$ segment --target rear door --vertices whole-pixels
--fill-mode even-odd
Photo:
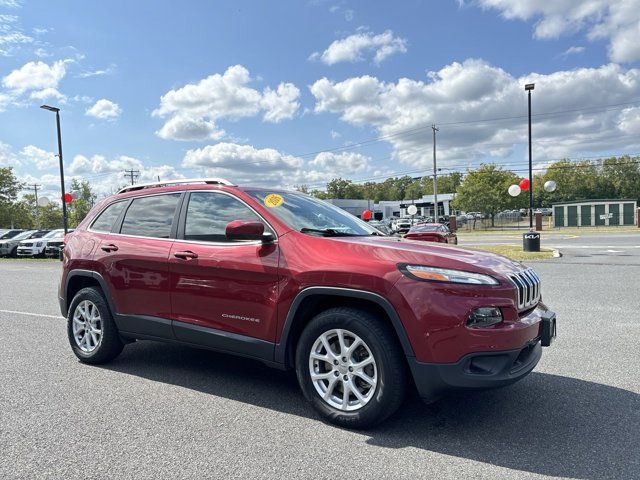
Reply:
[[[93,259],[99,267],[99,271],[107,283],[111,294],[116,313],[123,317],[118,320],[118,328],[127,332],[161,336],[172,336],[169,318],[171,314],[169,271],[168,260],[176,229],[181,193],[169,193],[135,198],[125,204],[110,233],[100,233],[101,241]],[[92,230],[97,227],[94,222]]]
[[[249,346],[253,341],[247,341],[245,336],[273,343],[276,333],[276,308],[278,296],[278,263],[279,251],[277,242],[264,244],[260,241],[228,241],[225,235],[226,225],[233,220],[251,220],[265,222],[265,232],[276,233],[256,212],[245,203],[231,194],[215,191],[191,191],[183,202],[178,237],[172,247],[170,256],[172,313],[175,336],[181,340],[242,352],[245,344],[248,349],[246,353],[253,355],[262,346],[266,348],[265,354],[273,354],[266,344]],[[220,334],[227,331],[238,336]]]

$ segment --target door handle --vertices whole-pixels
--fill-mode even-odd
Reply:
[[[107,244],[109,245],[102,246],[101,249],[106,252],[118,251],[118,247],[116,245],[112,244]]]
[[[190,251],[180,251],[174,253],[174,257],[179,258],[185,260],[190,259],[194,259],[198,258],[198,254],[194,252]]]

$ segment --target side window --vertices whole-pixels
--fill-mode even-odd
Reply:
[[[175,194],[159,195],[137,198],[133,200],[125,215],[121,229],[120,234],[160,238],[169,238],[170,236],[172,223],[177,205],[180,197],[180,193]]]
[[[91,227],[92,230],[100,232],[110,232],[116,220],[125,206],[127,202],[125,201],[121,201],[112,204],[102,211],[93,223]]]
[[[259,216],[239,200],[231,196],[212,192],[192,192],[190,198],[186,213],[184,240],[223,242],[227,241],[225,233],[227,224],[234,220],[262,221]]]

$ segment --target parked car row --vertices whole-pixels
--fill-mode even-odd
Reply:
[[[64,229],[50,230],[33,230],[5,229],[0,231],[0,256],[9,257],[42,257],[47,256],[54,257],[58,257],[62,248],[64,241]]]

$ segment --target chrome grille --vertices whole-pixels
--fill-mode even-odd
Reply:
[[[518,295],[517,296],[518,309],[521,310],[529,308],[536,305],[540,299],[540,279],[533,269],[527,269],[508,276],[517,288]]]

